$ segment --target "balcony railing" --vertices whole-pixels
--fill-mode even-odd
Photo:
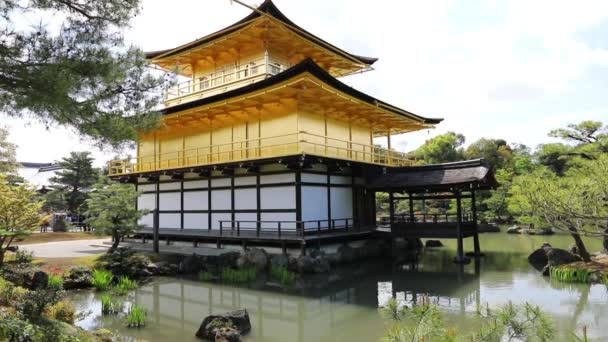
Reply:
[[[183,168],[230,162],[252,160],[263,158],[286,156],[303,153],[340,159],[393,166],[403,166],[412,165],[414,161],[403,153],[382,148],[300,131],[296,133],[233,142],[229,143],[179,150],[152,155],[109,161],[109,174],[113,176],[134,173]]]
[[[165,101],[167,106],[171,106],[177,104],[214,95],[262,80],[269,76],[275,75],[285,70],[288,66],[270,58],[264,58],[251,61],[238,66],[233,66],[220,71],[203,75],[196,75],[196,80],[189,80],[178,84],[166,90],[165,95]]]

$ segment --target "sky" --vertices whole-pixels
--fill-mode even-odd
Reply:
[[[312,33],[351,53],[379,58],[373,71],[346,77],[342,81],[379,99],[422,116],[445,118],[435,129],[406,134],[393,138],[392,146],[404,151],[413,150],[429,138],[450,131],[465,134],[468,144],[482,137],[499,138],[533,147],[540,143],[553,141],[546,136],[550,130],[585,120],[597,120],[608,124],[608,1],[514,0],[443,0],[425,1],[403,0],[274,0],[275,4],[295,23]],[[228,0],[144,0],[142,10],[125,33],[126,39],[146,51],[175,47],[223,28],[247,15],[251,11]],[[97,159],[96,164],[101,165],[117,153],[109,150],[101,151],[69,130],[57,127],[44,127],[31,120],[15,120],[0,116],[2,123],[11,127],[10,140],[18,145],[18,160],[23,161],[48,162],[57,160],[73,151],[90,150]],[[261,1],[243,0],[248,4],[259,5]]]

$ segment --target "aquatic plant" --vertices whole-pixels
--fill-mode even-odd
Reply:
[[[135,289],[139,286],[138,285],[137,281],[131,279],[125,276],[121,276],[117,284],[114,288],[114,290],[117,294],[121,295],[125,295],[126,294],[130,291]]]
[[[147,317],[147,310],[145,307],[137,305],[133,305],[130,309],[127,315],[127,323],[128,327],[137,327],[137,328],[145,326],[146,321]]]
[[[122,309],[123,305],[121,300],[112,296],[112,295],[107,293],[101,296],[101,298],[102,314],[106,315],[119,313]]]
[[[550,272],[550,277],[557,280],[562,282],[577,283],[588,283],[591,272],[586,269],[573,267],[569,266],[560,266],[556,267],[551,267]]]
[[[209,281],[214,279],[214,275],[210,272],[206,271],[200,271],[198,274],[198,279],[201,281]]]
[[[247,283],[255,280],[257,276],[257,272],[255,267],[244,267],[246,268],[237,269],[227,268],[222,270],[222,274],[221,276],[222,280],[226,282],[237,283]]]
[[[63,285],[64,281],[62,276],[54,274],[50,274],[48,280],[47,286],[50,287],[54,288],[59,289],[63,288]]]
[[[289,271],[286,267],[280,266],[272,266],[270,269],[270,274],[271,278],[279,282],[283,286],[287,286],[289,287],[294,285],[296,281],[297,275],[293,272]]]
[[[101,269],[97,269],[93,271],[93,276],[92,285],[99,291],[104,291],[110,288],[110,286],[114,277],[111,272],[106,270]]]

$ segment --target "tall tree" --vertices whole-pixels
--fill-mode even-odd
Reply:
[[[428,140],[414,152],[416,157],[423,159],[424,163],[427,164],[450,162],[458,161],[464,159],[462,147],[465,141],[464,135],[453,132],[448,132]]]
[[[7,174],[11,174],[16,172],[18,165],[16,158],[16,150],[17,146],[9,141],[8,140],[8,136],[9,132],[7,128],[0,127],[0,173]]]
[[[95,184],[99,178],[99,170],[92,167],[93,159],[88,152],[71,152],[69,157],[63,158],[60,164],[63,170],[56,173],[56,176],[49,180],[54,184],[51,186],[53,190],[48,195],[50,199],[63,199],[65,202],[65,207],[70,214],[81,214],[86,210],[83,206],[88,196],[85,191]]]
[[[138,221],[142,216],[146,214],[146,210],[138,210],[136,207],[136,201],[139,195],[134,186],[129,184],[109,183],[106,181],[96,185],[96,190],[91,193],[90,197],[87,201],[88,210],[86,214],[88,217],[87,221],[97,233],[105,235],[111,235],[113,238],[113,243],[111,247],[108,251],[110,253],[117,249],[120,241],[124,236],[136,232],[139,228]]]
[[[464,153],[465,158],[470,159],[483,158],[496,168],[502,168],[508,165],[512,160],[513,156],[512,151],[505,140],[501,139],[493,139],[481,138],[468,146]]]
[[[2,0],[0,4],[0,110],[12,116],[31,115],[46,125],[57,124],[67,126],[101,144],[118,146],[136,139],[138,131],[146,131],[159,125],[159,115],[153,111],[160,99],[159,89],[164,83],[163,79],[152,76],[147,70],[145,57],[140,50],[125,43],[122,32],[139,12],[140,0],[33,0],[29,1],[13,0]],[[17,20],[21,22],[42,22],[35,28],[14,24]]]
[[[43,204],[41,201],[36,201],[37,194],[33,188],[26,184],[17,186],[9,184],[5,176],[0,174],[0,266],[3,264],[6,251],[15,240],[30,234],[34,230],[38,228],[43,221],[48,219],[41,211]]]

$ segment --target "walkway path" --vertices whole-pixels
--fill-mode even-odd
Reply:
[[[105,252],[109,247],[109,245],[103,245],[104,242],[109,242],[109,239],[93,239],[89,240],[60,241],[26,245],[20,246],[21,250],[33,251],[34,257],[45,258],[71,258],[88,256]]]

